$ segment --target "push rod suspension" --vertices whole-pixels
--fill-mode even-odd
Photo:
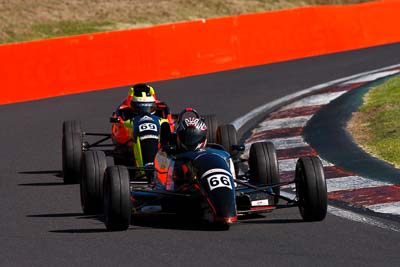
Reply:
[[[270,186],[259,187],[255,186],[239,180],[237,179],[234,180],[234,181],[239,184],[250,188],[254,190],[253,192],[261,191],[266,193],[272,196],[278,196],[279,198],[289,202],[296,202],[295,200],[288,198],[284,196],[269,192],[266,190],[271,189],[277,187],[294,183],[294,181],[278,183],[269,185]]]

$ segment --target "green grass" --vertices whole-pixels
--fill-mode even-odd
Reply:
[[[360,109],[364,123],[366,127],[368,139],[366,143],[362,145],[369,151],[380,158],[396,165],[396,166],[400,166],[400,76],[396,76],[381,85],[370,90],[366,96],[364,105]]]

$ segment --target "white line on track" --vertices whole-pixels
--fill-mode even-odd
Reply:
[[[373,74],[358,78],[359,79],[352,80],[345,83],[346,84],[356,83],[373,81],[374,80],[381,78],[398,73],[400,72],[400,70],[391,70],[393,71],[389,71],[377,73]]]
[[[247,142],[245,145],[245,151],[241,157],[245,159],[248,158],[249,150],[252,143],[259,142],[267,141],[273,143],[276,150],[290,149],[293,148],[305,147],[309,146],[304,140],[302,136],[295,136],[297,137],[283,138],[268,139],[262,140],[264,139],[258,139],[257,141]]]
[[[286,128],[303,127],[305,126],[307,122],[312,116],[313,115],[308,115],[310,116],[305,116],[291,117],[276,119],[271,120],[267,120],[261,123],[260,126],[253,130],[253,133],[270,130]]]
[[[339,217],[347,219],[356,222],[368,224],[377,227],[387,230],[390,230],[396,232],[400,232],[400,228],[394,225],[387,223],[383,223],[374,219],[354,212],[336,207],[330,206],[328,206],[328,212],[333,215]],[[295,199],[295,194],[290,192],[284,191],[282,191],[281,194],[286,197],[291,199]]]
[[[295,136],[297,137],[282,138],[278,138],[262,140],[262,139],[255,141],[257,142],[264,141],[268,141],[273,143],[275,147],[276,150],[290,149],[293,148],[304,147],[309,146],[304,140],[302,136]],[[246,143],[246,148],[250,148],[250,145],[255,142],[248,142],[250,143]]]
[[[385,203],[372,205],[364,206],[367,208],[376,212],[383,213],[387,213],[396,215],[400,215],[400,202],[391,202],[389,203]]]
[[[328,212],[336,216],[344,218],[353,221],[357,222],[364,223],[384,229],[393,231],[398,232],[400,232],[400,228],[390,224],[381,222],[366,216],[350,211],[331,206],[328,206]]]
[[[279,166],[279,171],[282,172],[290,171],[294,171],[296,167],[296,165],[298,158],[292,158],[290,159],[279,160],[278,162]],[[324,167],[333,166],[332,164],[322,159],[321,160],[322,164]]]
[[[349,84],[362,81],[363,76],[368,81],[374,80],[373,77],[376,79],[383,77],[378,74],[372,75],[378,73],[386,73],[386,76],[400,72],[399,70],[389,71],[392,69],[400,67],[400,64],[398,64],[389,66],[365,72],[323,83],[314,86],[272,101],[254,109],[248,113],[234,120],[231,124],[238,130],[244,126],[249,121],[264,113],[268,112],[276,107],[308,93],[316,91],[336,84],[343,83]],[[328,212],[336,216],[348,219],[354,221],[364,223],[381,228],[398,232],[400,232],[400,228],[394,226],[389,224],[382,223],[378,221],[357,213],[331,206],[328,206]],[[370,205],[371,209],[382,210],[386,209],[382,205],[378,207],[379,206]]]
[[[348,177],[344,177],[327,179],[327,184],[328,192],[340,191],[345,190],[350,190],[362,188],[368,188],[372,187],[387,186],[392,184],[373,180],[357,176],[346,176]]]
[[[323,105],[327,104],[333,100],[344,94],[349,91],[344,91],[334,92],[328,93],[318,94],[307,97],[304,98],[298,101],[292,103],[288,105],[281,109],[282,110],[287,110],[300,107],[314,106],[317,105]]]

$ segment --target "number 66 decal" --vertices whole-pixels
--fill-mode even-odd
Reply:
[[[231,181],[229,176],[222,174],[215,174],[217,175],[213,175],[207,178],[210,188],[211,191],[217,188],[222,187],[226,187],[232,189]]]

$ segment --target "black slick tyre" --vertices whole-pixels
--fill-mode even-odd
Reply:
[[[105,225],[108,231],[121,231],[125,230],[129,227],[131,219],[130,185],[129,173],[127,168],[123,166],[113,166],[107,168],[104,183],[104,219]]]
[[[98,213],[102,211],[103,201],[103,186],[104,176],[105,170],[107,166],[105,153],[102,151],[87,151],[83,154],[82,169],[82,176],[80,186],[81,204],[84,214],[94,214]]]
[[[207,142],[210,143],[216,143],[217,141],[217,139],[216,139],[218,123],[216,115],[212,114],[210,115],[204,115],[203,118],[207,126]]]
[[[278,164],[275,147],[272,142],[258,142],[252,144],[250,148],[249,157],[248,163],[251,176],[250,177],[250,182],[255,183],[261,185],[266,185],[275,184],[280,182]],[[276,195],[272,200],[274,205],[278,204],[279,198],[280,188],[275,186],[272,190]]]
[[[327,209],[327,191],[326,182],[321,161],[318,157],[309,156],[311,157],[303,157],[299,159],[296,165],[296,172],[295,176],[296,186],[296,193],[300,212],[304,221],[321,221],[326,217]]]
[[[233,157],[235,156],[231,146],[237,144],[238,141],[237,132],[234,126],[230,124],[225,124],[227,125],[222,125],[218,127],[217,132],[217,143],[223,146],[228,153]]]
[[[64,121],[63,124],[63,134],[70,132],[71,133],[77,133],[82,134],[81,126],[81,122],[76,120],[70,120],[68,121]]]
[[[62,146],[62,157],[63,175],[64,183],[69,184],[78,183],[80,179],[81,160],[82,154],[82,137],[81,133],[72,131],[71,128],[65,127],[65,123],[63,127]]]

